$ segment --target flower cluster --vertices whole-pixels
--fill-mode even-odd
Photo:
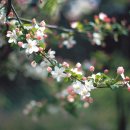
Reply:
[[[128,30],[125,24],[122,23],[124,23],[123,21],[120,25],[120,23],[116,22],[116,18],[113,17],[113,18],[108,17],[105,13],[99,13],[99,15],[95,15],[94,18],[94,22],[88,21],[84,24],[83,24],[79,22],[77,22],[71,23],[71,27],[78,30],[78,31],[82,33],[86,33],[87,35],[87,36],[92,44],[97,44],[95,45],[101,46],[105,45],[105,39],[108,35],[114,37],[112,38],[116,41],[118,41],[118,37],[122,35],[126,35],[128,34]]]
[[[24,52],[28,55],[34,54],[34,61],[32,62],[32,66],[35,67],[37,63],[41,62],[40,63],[40,66],[45,70],[52,75],[52,77],[58,81],[58,82],[64,79],[64,80],[68,80],[72,82],[72,86],[75,93],[81,96],[82,100],[83,99],[90,96],[91,89],[92,90],[96,88],[105,87],[113,88],[113,86],[119,86],[119,82],[114,79],[112,79],[103,73],[92,74],[92,75],[85,77],[81,68],[81,64],[79,63],[76,64],[75,68],[71,68],[69,64],[66,62],[61,63],[63,64],[58,63],[58,62],[55,58],[55,51],[52,51],[51,49],[47,52],[45,51],[46,47],[45,43],[44,38],[46,34],[44,33],[45,29],[45,22],[43,21],[38,25],[35,19],[33,19],[32,22],[32,24],[24,25],[23,28],[19,29],[20,28],[10,28],[13,30],[7,32],[7,36],[9,39],[9,41],[8,42],[18,46],[24,50],[26,51]],[[92,66],[90,66],[90,72],[94,73],[94,67]],[[129,87],[128,82],[125,81],[125,83]],[[118,68],[118,74],[120,69],[121,68]],[[123,78],[124,81],[124,77],[121,73],[121,75]]]
[[[45,22],[43,21],[38,25],[35,19],[33,19],[32,22],[32,24],[27,24],[22,26],[22,28],[14,27],[11,28],[12,31],[8,31],[6,36],[9,38],[8,42],[14,44],[15,44],[20,47],[24,49],[25,49],[26,54],[31,54],[36,52],[41,51],[44,49],[45,49],[45,43],[44,39],[46,35],[45,34],[44,32],[45,28]]]
[[[75,41],[73,36],[69,36],[68,34],[64,33],[61,34],[62,41],[62,45],[66,46],[67,49],[69,49],[73,47],[76,43],[76,41]]]

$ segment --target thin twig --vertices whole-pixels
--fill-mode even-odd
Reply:
[[[46,24],[45,27],[58,30],[61,31],[71,33],[73,33],[75,30],[62,27],[55,25]],[[31,23],[32,23],[32,20],[27,19],[19,17],[20,20],[24,22]],[[18,18],[9,18],[9,20],[16,19]]]
[[[12,3],[11,5],[11,8],[15,15],[20,25],[22,26],[22,23],[14,7]]]
[[[46,24],[45,27],[52,29],[53,29],[64,32],[69,33],[74,33],[85,34],[86,36],[86,32],[81,32],[75,29],[71,29],[59,26],[55,25]],[[32,20],[27,19],[19,17],[20,20],[24,22],[31,23],[32,23]],[[9,20],[18,19],[16,18],[9,18]]]

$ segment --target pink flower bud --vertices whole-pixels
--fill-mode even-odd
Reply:
[[[104,22],[109,23],[111,22],[111,19],[109,17],[105,17],[104,20]]]
[[[34,61],[32,61],[31,64],[32,67],[36,67],[37,63]]]
[[[67,91],[70,95],[73,91],[73,88],[74,87],[70,86],[67,88]]]
[[[67,62],[63,62],[62,64],[63,66],[68,68],[69,66],[69,64]]]
[[[117,74],[121,74],[124,73],[124,69],[121,65],[121,67],[118,67],[117,70]]]
[[[49,36],[46,34],[44,34],[44,38],[47,38]]]
[[[15,16],[14,15],[12,11],[11,11],[8,16],[11,17]]]
[[[18,46],[21,47],[22,47],[23,43],[24,42],[18,42]]]
[[[84,77],[81,79],[85,80],[88,78]]]
[[[47,67],[47,71],[50,73],[52,70],[52,68],[51,67]]]
[[[110,71],[107,69],[105,69],[104,72],[106,74]]]
[[[77,68],[81,68],[81,64],[78,62],[76,65]]]
[[[130,81],[130,79],[127,75],[124,80],[126,81]]]
[[[30,39],[31,35],[30,37],[30,34],[26,34],[26,39]]]
[[[43,48],[41,47],[39,47],[39,51],[42,52],[43,50]]]
[[[96,15],[95,14],[94,19],[99,19],[99,17],[100,16]]]
[[[37,36],[37,40],[42,40],[44,38],[41,36]]]
[[[94,66],[90,66],[89,70],[90,72],[94,72],[95,68]]]
[[[0,3],[3,5],[6,4],[6,0],[2,0]]]

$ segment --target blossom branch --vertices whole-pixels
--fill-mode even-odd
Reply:
[[[48,28],[53,29],[55,29],[59,31],[70,33],[78,32],[78,33],[82,33],[83,32],[79,32],[75,30],[74,29],[70,29],[59,26],[55,25],[48,24],[44,25]],[[32,20],[27,19],[19,17],[20,20],[24,22],[31,23],[32,23]],[[18,19],[16,18],[9,18],[9,20]]]

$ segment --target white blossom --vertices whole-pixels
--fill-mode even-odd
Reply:
[[[86,80],[85,83],[85,85],[90,92],[92,89],[97,89],[93,86],[93,82],[91,81]]]
[[[48,52],[48,58],[53,59],[55,58],[55,51],[52,51],[51,48]]]
[[[73,38],[72,36],[70,37],[66,40],[64,40],[62,44],[64,45],[69,49],[73,47],[76,43],[76,42]]]
[[[72,68],[71,71],[77,74],[83,75],[82,71],[81,71],[77,68]]]
[[[25,52],[28,54],[32,54],[34,52],[38,52],[39,48],[36,46],[37,44],[36,40],[32,40],[31,39],[27,40],[28,43],[27,44],[23,44],[22,47],[27,49],[26,50]]]
[[[42,32],[43,31],[37,30],[35,34],[35,36],[38,40],[42,40],[43,39],[44,33]]]
[[[75,93],[79,94],[82,98],[89,97],[90,95],[90,89],[87,87],[89,87],[87,83],[87,86],[83,84],[79,81],[75,81],[77,82],[74,82],[72,86],[74,90]]]
[[[103,20],[108,16],[106,14],[101,12],[99,15],[99,19],[102,20]]]
[[[97,76],[101,76],[101,73],[96,73],[98,74],[92,74],[91,78],[94,80],[95,83],[96,77]]]
[[[55,65],[54,71],[51,72],[51,73],[54,79],[55,77],[58,82],[61,81],[62,78],[66,77],[66,76],[65,72],[64,74],[65,68],[62,67],[60,68],[56,66]]]
[[[9,31],[8,31],[6,36],[10,38],[9,39],[8,42],[11,43],[15,43],[16,45],[17,41],[17,35],[15,30],[11,31],[13,32]]]
[[[103,38],[101,34],[96,32],[94,32],[93,35],[93,41],[95,44],[100,46],[102,43]]]

